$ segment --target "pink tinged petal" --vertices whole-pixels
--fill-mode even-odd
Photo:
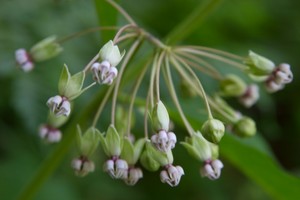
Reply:
[[[160,175],[160,179],[162,183],[165,183],[170,180],[169,176],[166,170],[162,170],[164,171],[161,171]]]
[[[62,109],[63,113],[62,114],[66,116],[70,116],[69,115],[71,111],[71,106],[69,101],[68,100],[64,100],[60,108],[61,111]]]
[[[100,68],[100,63],[97,62],[95,63],[91,66],[91,70],[93,74],[94,80],[98,82],[99,84],[100,82],[100,78],[99,77],[100,71],[99,66]]]
[[[124,180],[126,184],[133,186],[134,185],[138,182],[138,180],[142,178],[143,176],[142,170],[139,168],[131,168],[130,170],[129,168],[128,178]]]
[[[47,126],[44,125],[40,127],[39,131],[39,135],[43,140],[45,138],[48,133],[48,129]]]
[[[159,130],[158,136],[158,140],[157,138],[158,144],[158,149],[164,152],[168,151],[167,150],[167,146],[168,136],[165,130],[161,130],[160,132]]]
[[[111,85],[113,81],[117,75],[118,74],[118,70],[114,67],[111,67],[107,73],[107,75],[103,81],[101,82],[104,84],[106,84]]]
[[[104,172],[107,172],[111,177],[112,178],[116,178],[114,171],[115,171],[114,168],[114,161],[112,160],[108,160],[104,163],[103,168]]]
[[[62,97],[58,95],[50,98],[49,99],[46,104],[47,104],[47,105],[54,114],[56,111],[56,110],[62,102]]]
[[[94,163],[91,161],[85,161],[83,164],[83,165],[82,169],[83,173],[87,173],[92,172],[94,171],[95,167]]]
[[[219,178],[221,174],[221,170],[224,166],[222,162],[219,160],[213,160],[211,164],[215,172],[216,178]]]
[[[62,135],[60,131],[58,130],[53,130],[49,132],[47,136],[47,141],[51,143],[59,142],[61,139]]]
[[[174,148],[177,141],[177,139],[176,135],[172,132],[168,132],[167,136],[168,134],[168,148],[169,150]]]
[[[25,49],[18,49],[17,51],[16,49],[15,56],[16,60],[19,65],[24,64],[22,63],[28,62],[28,58],[27,53]]]
[[[127,177],[128,169],[128,165],[126,161],[121,159],[117,159],[115,163],[116,169],[115,177],[119,179],[126,179]]]
[[[74,170],[80,171],[82,167],[82,160],[78,159],[74,159],[73,161],[72,159],[71,166]]]
[[[151,141],[153,144],[157,144],[158,143],[157,138],[158,140],[158,136],[159,135],[155,134],[151,136]]]
[[[265,85],[266,86],[266,90],[271,93],[276,92],[284,88],[284,85],[282,84],[278,84],[274,81],[270,80],[272,81],[267,81]]]
[[[101,80],[103,81],[105,79],[110,68],[110,63],[108,61],[105,61],[101,62],[101,63],[99,67],[99,69],[101,73],[100,72],[101,76]]]
[[[33,63],[29,61],[28,62],[21,64],[20,68],[21,66],[21,68],[24,72],[28,72],[32,70],[34,67]]]

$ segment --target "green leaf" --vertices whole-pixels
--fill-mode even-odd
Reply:
[[[239,169],[246,175],[253,180],[259,185],[271,196],[275,199],[295,199],[299,198],[300,194],[300,180],[286,172],[274,159],[267,154],[255,148],[245,144],[241,143],[238,139],[231,135],[226,134],[221,143],[220,150],[221,155],[228,159],[233,165]]]
[[[60,95],[64,95],[65,93],[66,88],[69,80],[71,76],[69,71],[67,65],[65,64],[62,70],[59,81],[58,86],[58,90]]]

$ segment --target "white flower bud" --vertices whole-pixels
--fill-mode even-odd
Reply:
[[[106,84],[111,85],[113,81],[116,77],[118,73],[118,71],[115,67],[111,67],[105,75],[106,75],[103,80],[102,83],[102,84]]]
[[[111,40],[105,44],[101,49],[99,53],[99,55],[102,61],[106,61],[110,63],[110,66],[115,67],[121,60],[125,53],[125,51],[121,54],[117,45],[114,45],[114,44]]]
[[[178,166],[175,167],[172,165],[166,167],[166,170],[161,171],[160,176],[161,181],[164,183],[166,183],[173,187],[178,185],[180,181],[182,175],[184,175],[184,171],[183,171],[182,167]]]
[[[71,167],[75,170],[75,174],[79,176],[84,176],[88,174],[89,173],[94,171],[95,167],[94,163],[87,158],[82,156],[81,157],[74,159],[71,163]]]
[[[284,88],[284,85],[282,84],[277,84],[274,80],[270,79],[271,80],[267,80],[265,83],[265,87],[266,89],[269,93],[273,93],[278,91]]]
[[[240,96],[239,100],[241,104],[242,104],[246,107],[248,108],[255,104],[259,98],[259,87],[257,85],[253,84],[252,84],[248,86],[245,93],[241,96]]]
[[[63,115],[68,117],[71,111],[71,107],[70,102],[64,97],[62,97],[58,95],[53,97],[52,97],[47,101],[47,105],[53,113],[57,116]]]
[[[172,132],[168,132],[168,133],[164,130],[160,130],[158,134],[156,134],[151,137],[151,141],[157,149],[163,152],[167,152],[174,148],[177,141],[176,135]]]
[[[47,142],[51,143],[55,143],[60,141],[62,136],[61,131],[57,129],[48,125],[42,125],[39,130],[39,136]]]
[[[115,160],[109,159],[111,160],[106,161],[103,167],[103,170],[109,174],[113,179],[126,179],[127,177],[128,169],[128,165],[126,161],[121,159],[117,159]]]
[[[274,81],[278,84],[285,84],[290,83],[293,79],[293,74],[291,70],[290,69],[290,65],[285,63],[281,64],[276,68],[275,74],[275,78]]]
[[[202,177],[207,177],[211,180],[215,180],[219,178],[221,174],[221,170],[224,166],[222,162],[219,160],[214,160],[212,161],[207,161],[204,166],[200,169],[200,173]]]
[[[25,49],[18,49],[17,51],[16,49],[15,55],[16,61],[19,66],[24,72],[28,72],[32,70],[34,67],[34,65],[32,61],[31,60],[30,56],[26,51]]]
[[[130,168],[128,171],[128,177],[125,179],[124,180],[127,185],[131,185],[131,186],[135,185],[138,181],[140,179],[143,177],[143,173],[141,169],[139,168]]]

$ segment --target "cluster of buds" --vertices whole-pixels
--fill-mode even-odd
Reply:
[[[151,141],[155,147],[159,150],[163,152],[167,152],[173,149],[174,148],[177,141],[177,138],[174,132],[169,132],[170,121],[169,117],[168,112],[164,105],[160,100],[155,106],[152,111],[152,115],[151,116],[153,128],[156,132],[151,138]]]
[[[242,105],[243,105],[248,108],[255,104],[258,101],[259,97],[259,89],[257,85],[255,84],[251,84],[247,85],[241,78],[235,75],[231,74],[230,74],[220,81],[220,95],[227,97],[237,97]]]
[[[118,46],[114,45],[112,41],[110,40],[109,42],[104,45],[101,49],[99,53],[99,61],[92,64],[91,70],[94,76],[95,81],[96,81],[100,84],[106,84],[111,85],[113,81],[116,77],[118,73],[118,71],[116,67],[118,65],[125,53],[125,51],[121,54],[119,50]]]
[[[22,48],[17,50],[16,49],[15,55],[16,61],[18,65],[24,72],[28,72],[32,70],[34,67],[34,62],[39,62],[47,60],[56,56],[60,53],[61,53],[63,49],[62,48],[57,41],[55,36],[51,36],[39,42],[31,48],[29,52]]]
[[[278,66],[277,66],[270,60],[251,51],[250,50],[248,58],[245,61],[245,63],[248,67],[248,72],[251,77],[258,81],[263,81],[265,84],[267,91],[271,93],[276,92],[284,88],[285,85],[293,81],[293,74],[290,68],[290,64],[283,63]]]

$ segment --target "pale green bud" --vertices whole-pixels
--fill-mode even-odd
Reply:
[[[52,126],[53,127],[58,128],[64,124],[66,123],[69,118],[70,117],[64,116],[66,115],[62,115],[56,116],[51,110],[48,115],[48,121],[47,119],[48,124]]]
[[[191,137],[187,137],[185,141],[186,142],[181,142],[181,143],[187,150],[190,155],[196,159],[200,161],[204,161],[212,159],[213,156],[214,158],[217,154],[218,148],[217,150],[217,145],[211,143],[205,139],[199,131],[194,133],[193,134]]]
[[[251,51],[249,51],[249,54],[247,58],[244,62],[248,67],[247,70],[248,73],[255,76],[267,76],[272,72],[275,67],[275,64],[270,60]]]
[[[145,141],[145,139],[143,138],[136,141],[134,145],[132,143],[128,138],[125,138],[123,141],[123,146],[121,154],[121,158],[127,161],[128,165],[135,165],[137,162],[139,158],[144,147]]]
[[[70,101],[74,99],[80,95],[90,87],[92,86],[92,85],[85,87],[87,88],[82,89],[85,78],[85,73],[82,71],[75,74],[71,76],[71,75],[68,69],[67,65],[64,65],[63,69],[61,73],[60,78],[58,85],[58,90],[60,95],[65,97]]]
[[[121,52],[123,53],[121,54],[117,45],[114,45],[113,41],[110,40],[110,41],[105,44],[100,50],[99,54],[101,61],[105,61],[109,62],[110,66],[111,67],[115,67],[121,60],[125,54],[125,51]]]
[[[99,136],[101,133],[95,128],[93,127],[89,128],[83,135],[79,126],[77,126],[77,142],[78,148],[80,152],[80,155],[87,156],[85,157],[90,157],[96,150],[98,146],[99,142]]]
[[[57,43],[56,36],[50,36],[39,42],[31,48],[30,53],[30,54],[35,62],[36,60],[37,62],[47,60],[59,54],[64,49],[59,45],[61,44]]]
[[[116,156],[120,156],[123,145],[123,141],[120,137],[117,131],[113,125],[110,125],[104,137],[103,134],[99,134],[99,138],[103,149],[105,153],[108,157]]]
[[[204,137],[209,141],[215,143],[219,143],[222,138],[223,137],[225,132],[225,128],[224,124],[220,120],[214,119],[208,119],[203,125],[201,129],[201,131]]]
[[[241,137],[250,137],[255,135],[257,130],[256,129],[256,125],[252,118],[246,117],[242,117],[235,125],[234,123],[233,129],[234,133]]]
[[[235,75],[231,74],[227,76],[222,80],[221,79],[220,86],[220,93],[224,96],[228,96],[237,97],[243,95],[246,90],[247,86],[246,84],[242,79]]]
[[[141,153],[140,161],[142,165],[146,170],[151,171],[153,172],[158,170],[160,166],[160,164],[155,160],[154,160],[147,150],[144,150],[142,154]]]
[[[162,102],[160,100],[155,106],[152,111],[151,116],[152,124],[153,128],[155,131],[162,130],[168,131],[169,129],[169,125],[170,121],[168,112],[166,108]]]

